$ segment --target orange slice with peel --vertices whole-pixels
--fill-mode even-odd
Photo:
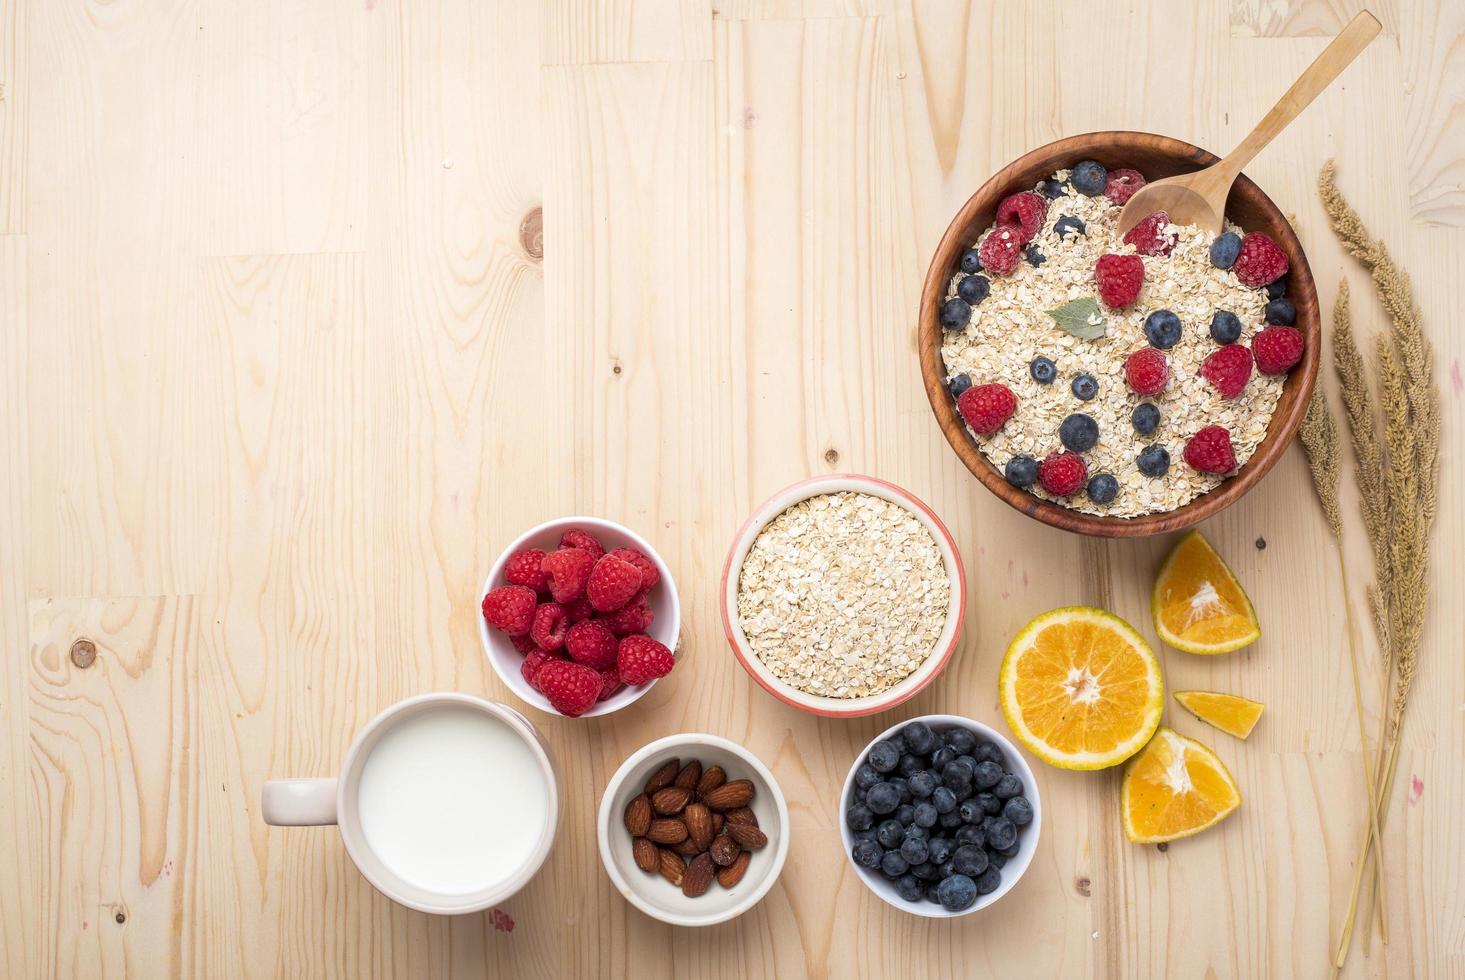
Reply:
[[[1161,726],[1144,750],[1134,757],[1126,768],[1121,790],[1121,812],[1126,835],[1133,843],[1161,843],[1193,835],[1220,822],[1240,805],[1241,794],[1227,768],[1209,747]]]
[[[1260,627],[1251,602],[1231,571],[1205,538],[1197,531],[1192,531],[1180,540],[1165,561],[1156,580],[1152,595],[1152,611],[1156,630],[1164,642],[1185,652],[1209,655],[1233,651],[1253,642],[1260,636]]]
[[[1160,721],[1164,687],[1158,662],[1148,644],[1128,623],[1108,612],[1090,607],[1065,607],[1039,615],[1014,638],[1005,655],[999,679],[1000,701],[1008,723],[1018,740],[1041,759],[1059,768],[1089,770],[1116,766],[1139,750],[1150,738]]]
[[[1202,691],[1178,691],[1173,693],[1173,697],[1194,716],[1204,722],[1239,739],[1247,739],[1263,712],[1265,706],[1261,703],[1230,694]]]

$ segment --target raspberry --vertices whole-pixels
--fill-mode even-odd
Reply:
[[[538,645],[528,633],[520,636],[510,637],[510,642],[521,655],[527,655],[533,651],[539,649]]]
[[[617,662],[618,639],[604,623],[592,620],[576,624],[569,629],[564,642],[565,650],[572,659],[598,670],[603,670]]]
[[[598,621],[602,623],[617,636],[625,636],[643,631],[649,628],[655,617],[650,609],[645,597],[640,596],[619,609],[599,617]]]
[[[574,548],[588,552],[597,560],[605,554],[605,549],[599,541],[588,532],[580,528],[569,528],[563,533],[559,546],[561,548]]]
[[[1234,343],[1220,347],[1205,358],[1199,369],[1200,375],[1211,383],[1224,398],[1233,399],[1243,391],[1251,375],[1253,363],[1252,353],[1243,345]]]
[[[1082,458],[1070,452],[1057,452],[1049,456],[1040,464],[1038,478],[1043,489],[1053,496],[1062,497],[1070,496],[1084,486],[1087,480],[1087,466]]]
[[[1111,309],[1121,309],[1135,303],[1144,281],[1145,273],[1143,261],[1138,256],[1113,254],[1102,255],[1096,263],[1095,277],[1100,299],[1105,306]]]
[[[1011,274],[1018,266],[1022,252],[1019,229],[1009,227],[997,226],[980,244],[978,252],[984,271],[991,275],[1002,276]]]
[[[548,593],[548,576],[542,571],[541,564],[546,552],[536,549],[527,549],[512,554],[506,562],[504,573],[505,578],[509,583],[526,586],[542,593]]]
[[[626,684],[637,685],[667,675],[675,665],[675,660],[671,652],[666,646],[647,636],[639,634],[625,637],[620,643],[618,654],[618,669],[620,677]]]
[[[563,604],[566,612],[566,619],[569,624],[573,625],[591,618],[595,614],[587,598],[582,597],[572,602]]]
[[[615,557],[636,566],[641,571],[641,592],[645,593],[659,583],[660,574],[656,566],[649,557],[636,549],[626,548],[619,548],[609,552],[610,556]]]
[[[1014,414],[1016,406],[1015,396],[1004,384],[992,383],[969,388],[958,399],[958,408],[962,416],[975,432],[982,435],[992,435]]]
[[[1130,388],[1138,394],[1147,396],[1157,394],[1165,388],[1169,377],[1169,369],[1165,355],[1159,350],[1153,347],[1146,347],[1132,353],[1126,361],[1125,368],[1126,378]]]
[[[602,686],[601,676],[597,671],[584,665],[560,660],[553,660],[541,665],[535,676],[536,686],[556,710],[569,717],[577,717],[594,705]]]
[[[1183,456],[1186,462],[1199,472],[1217,474],[1229,473],[1236,468],[1236,460],[1229,431],[1220,425],[1211,425],[1200,430],[1186,443]]]
[[[1304,344],[1302,334],[1296,329],[1278,326],[1265,328],[1252,338],[1252,349],[1259,371],[1266,374],[1279,374],[1287,372],[1299,362],[1303,353]]]
[[[1232,268],[1241,284],[1253,288],[1260,288],[1275,281],[1288,272],[1289,264],[1286,255],[1270,237],[1260,232],[1250,232],[1242,238],[1238,255]]]
[[[539,691],[539,686],[536,682],[537,675],[544,665],[557,659],[551,654],[537,648],[527,653],[521,667],[521,675],[531,688]]]
[[[1030,191],[1026,191],[1011,195],[1001,201],[996,210],[996,223],[999,228],[1005,227],[1016,231],[1020,245],[1025,245],[1032,240],[1041,229],[1045,219],[1047,210],[1047,201],[1040,195]]]
[[[601,682],[601,688],[596,700],[602,702],[608,699],[626,686],[613,666],[600,672]]]
[[[550,592],[555,601],[562,603],[572,602],[584,596],[587,584],[596,559],[584,550],[576,548],[561,548],[545,556],[540,566],[549,577]]]
[[[1103,194],[1110,201],[1117,206],[1123,206],[1146,182],[1144,177],[1138,172],[1132,169],[1125,168],[1109,171]]]
[[[1170,223],[1167,211],[1161,210],[1148,215],[1126,233],[1122,238],[1125,243],[1133,245],[1140,254],[1155,256],[1169,255],[1175,246],[1177,236],[1167,230]]]
[[[533,589],[519,585],[507,585],[492,590],[483,598],[481,610],[488,625],[512,637],[526,635],[532,626],[537,597]]]
[[[530,636],[539,647],[547,651],[556,651],[564,645],[567,631],[569,627],[564,607],[557,603],[551,602],[540,604],[535,611]]]
[[[592,607],[599,612],[608,612],[621,608],[641,590],[642,575],[640,569],[629,562],[613,556],[605,556],[596,562],[589,578],[586,593]]]

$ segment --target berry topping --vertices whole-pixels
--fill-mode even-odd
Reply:
[[[626,686],[620,677],[617,668],[613,667],[600,671],[601,683],[601,689],[596,699],[599,703],[607,700]]]
[[[992,435],[1014,414],[1016,406],[1015,396],[1004,384],[990,383],[974,387],[963,393],[958,400],[959,411],[972,430],[981,435]]]
[[[1287,273],[1289,266],[1288,259],[1280,247],[1265,233],[1251,231],[1242,238],[1234,267],[1237,278],[1245,286],[1256,288],[1268,285]]]
[[[608,555],[596,562],[588,580],[586,594],[592,607],[598,612],[609,612],[620,608],[630,601],[641,590],[642,572],[637,566],[620,558]]]
[[[1199,369],[1200,375],[1212,384],[1221,396],[1228,399],[1235,398],[1244,390],[1252,372],[1253,358],[1251,351],[1241,344],[1228,344],[1219,348],[1206,357]]]
[[[1039,194],[1029,191],[1011,194],[1000,202],[996,210],[996,224],[1000,227],[1006,227],[1017,231],[1020,244],[1025,244],[1031,241],[1042,227],[1046,216],[1048,204],[1047,200]]]
[[[1056,377],[1056,366],[1052,360],[1044,356],[1037,356],[1031,361],[1029,367],[1031,377],[1039,384],[1048,384],[1054,381]]]
[[[538,645],[528,633],[522,635],[509,637],[510,642],[521,655],[527,655],[533,651],[539,649]]]
[[[1183,455],[1186,462],[1199,472],[1215,474],[1227,474],[1236,468],[1236,460],[1229,431],[1220,425],[1212,425],[1201,429],[1186,444]]]
[[[1094,160],[1085,160],[1075,165],[1071,172],[1070,180],[1075,190],[1087,196],[1097,196],[1103,193],[1107,182],[1107,172],[1103,166]]]
[[[1223,270],[1232,268],[1236,261],[1240,248],[1241,240],[1239,236],[1232,232],[1227,232],[1215,238],[1210,248],[1210,260],[1213,266]]]
[[[627,684],[636,685],[667,675],[675,665],[673,654],[666,646],[647,636],[639,634],[625,637],[620,643],[618,654],[618,668],[621,679]]]
[[[537,675],[544,665],[557,659],[559,659],[544,651],[536,648],[527,653],[521,667],[521,675],[531,688],[539,691],[539,686],[536,681]]]
[[[1076,217],[1066,215],[1059,218],[1054,227],[1055,234],[1061,239],[1065,240],[1070,236],[1086,236],[1086,226],[1084,222]]]
[[[1170,456],[1168,452],[1163,446],[1151,445],[1142,450],[1137,457],[1137,466],[1141,473],[1150,477],[1157,477],[1165,475],[1170,465]]]
[[[539,592],[548,592],[548,576],[543,573],[541,566],[545,553],[537,549],[527,549],[512,554],[505,564],[504,575],[507,582],[528,587]]]
[[[564,645],[565,637],[569,627],[564,607],[556,602],[542,603],[536,608],[530,632],[531,639],[541,648],[547,651],[556,651]]]
[[[566,613],[566,621],[572,625],[588,619],[594,615],[594,611],[590,605],[588,600],[582,596],[581,598],[568,603],[563,603]]]
[[[1181,322],[1176,314],[1169,310],[1163,309],[1149,313],[1144,322],[1144,330],[1149,343],[1158,349],[1169,349],[1181,340],[1182,331]]]
[[[1066,192],[1063,183],[1053,178],[1049,178],[1042,181],[1039,186],[1039,192],[1046,198],[1053,200],[1065,196]]]
[[[644,631],[649,627],[655,618],[644,595],[634,599],[618,610],[603,615],[598,619],[615,635],[620,637]]]
[[[603,670],[616,664],[619,641],[607,626],[601,622],[592,620],[576,624],[570,628],[564,639],[564,649],[573,660],[598,670]]]
[[[542,665],[535,675],[534,684],[558,712],[570,717],[578,717],[594,705],[602,686],[602,679],[598,672],[584,665],[560,660],[552,660]]]
[[[1096,475],[1087,482],[1087,495],[1095,503],[1106,504],[1112,502],[1118,494],[1118,483],[1114,476],[1106,473]]]
[[[1029,244],[1025,249],[1023,254],[1028,263],[1036,268],[1042,265],[1046,260],[1046,256],[1037,248],[1036,244]]]
[[[971,306],[967,301],[958,297],[954,297],[946,301],[941,307],[939,313],[940,323],[944,329],[952,330],[963,329],[969,322],[971,311]]]
[[[1153,347],[1146,347],[1132,353],[1127,359],[1125,365],[1126,380],[1130,388],[1138,394],[1148,396],[1157,394],[1165,388],[1169,378],[1169,368],[1165,355],[1159,350]]]
[[[1070,452],[1057,452],[1046,458],[1039,466],[1039,483],[1046,492],[1056,497],[1065,497],[1074,494],[1085,484],[1087,477],[1087,468],[1082,458]]]
[[[587,551],[573,547],[563,547],[545,556],[541,565],[543,571],[548,575],[550,592],[556,602],[569,603],[583,597],[596,558]]]
[[[949,380],[947,384],[947,388],[953,398],[959,398],[962,393],[969,389],[972,385],[971,378],[965,374],[961,374]]]
[[[513,637],[527,635],[531,629],[538,600],[534,590],[522,585],[507,585],[491,590],[482,600],[481,611],[488,625]]]
[[[1060,440],[1065,447],[1074,452],[1084,452],[1090,449],[1099,441],[1099,429],[1097,423],[1092,417],[1082,413],[1072,413],[1064,418],[1060,425],[1059,434]]]
[[[1072,394],[1081,401],[1090,401],[1098,395],[1098,382],[1091,374],[1085,373],[1075,377],[1070,386]]]
[[[1038,474],[1038,463],[1033,457],[1025,454],[1019,454],[1011,458],[1006,465],[1004,472],[1005,477],[1009,483],[1021,488],[1027,487],[1036,481]]]
[[[1151,403],[1141,403],[1134,408],[1131,415],[1132,424],[1136,432],[1142,435],[1148,435],[1154,432],[1160,422],[1160,413],[1158,407]]]
[[[1268,302],[1265,308],[1264,315],[1266,322],[1271,325],[1282,326],[1291,326],[1295,323],[1296,315],[1296,308],[1290,299],[1282,296]]]
[[[1121,309],[1133,304],[1138,298],[1145,276],[1143,260],[1137,256],[1110,253],[1102,256],[1096,261],[1095,278],[1101,302],[1110,309]]]
[[[659,583],[661,576],[657,567],[648,556],[638,550],[631,548],[617,548],[609,553],[611,556],[627,562],[637,567],[641,573],[641,592],[645,593]]]
[[[965,277],[959,281],[957,288],[958,297],[969,304],[974,305],[980,304],[990,293],[990,281],[985,276],[974,274]]]
[[[978,251],[985,270],[993,275],[1004,276],[1011,274],[1018,266],[1021,256],[1021,243],[1016,229],[1004,227],[999,225],[982,241]]]
[[[1265,288],[1268,299],[1276,299],[1285,296],[1287,292],[1288,277],[1284,275],[1266,286]]]
[[[977,249],[967,249],[960,257],[959,264],[961,271],[969,275],[983,271],[983,265]]]
[[[1240,321],[1234,313],[1224,310],[1218,310],[1213,315],[1210,326],[1210,337],[1219,344],[1228,344],[1235,343],[1240,337],[1242,328]]]
[[[1146,183],[1145,178],[1137,171],[1127,168],[1123,168],[1108,172],[1107,178],[1104,190],[1104,196],[1115,205],[1122,206]]]
[[[1296,329],[1278,326],[1265,328],[1252,338],[1252,349],[1258,370],[1265,374],[1276,374],[1285,373],[1298,363],[1302,357],[1304,345],[1302,334]]]
[[[559,548],[575,548],[588,552],[594,559],[598,559],[606,552],[598,540],[588,532],[580,528],[569,528],[563,533]]]
[[[1122,241],[1132,245],[1143,255],[1162,256],[1171,254],[1176,242],[1176,235],[1169,230],[1170,220],[1167,211],[1161,210],[1152,213],[1144,218],[1124,235]]]

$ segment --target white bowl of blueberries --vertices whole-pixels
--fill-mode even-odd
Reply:
[[[980,722],[954,715],[926,715],[889,728],[870,743],[857,759],[846,780],[840,803],[840,825],[845,851],[861,880],[880,898],[898,909],[927,917],[954,918],[994,904],[1016,884],[1030,865],[1040,836],[1041,806],[1037,785],[1027,763],[1007,739]]]

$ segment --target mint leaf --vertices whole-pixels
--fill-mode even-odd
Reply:
[[[1092,340],[1105,335],[1107,328],[1107,319],[1100,313],[1098,301],[1092,297],[1084,297],[1073,300],[1047,312],[1067,333],[1081,339]]]

